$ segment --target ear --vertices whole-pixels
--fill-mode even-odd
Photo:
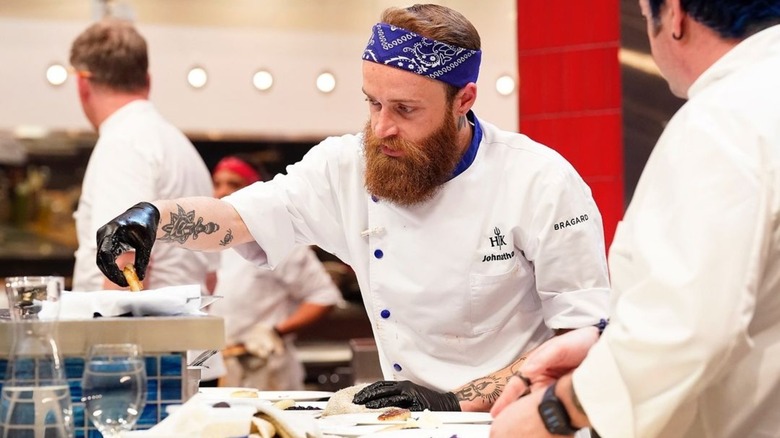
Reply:
[[[685,34],[685,21],[687,14],[683,10],[680,4],[680,0],[666,0],[668,11],[670,15],[671,30],[673,35],[678,35],[674,39],[680,40]]]
[[[464,86],[456,95],[454,102],[454,113],[458,116],[463,116],[471,109],[475,102],[477,94],[477,88],[475,83],[471,82]]]
[[[79,75],[77,77],[77,88],[79,97],[81,101],[86,101],[92,93],[91,86],[89,79]]]

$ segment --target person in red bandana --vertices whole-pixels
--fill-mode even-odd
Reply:
[[[234,387],[252,387],[264,390],[303,390],[305,373],[294,346],[295,333],[321,320],[342,300],[341,293],[311,247],[301,245],[294,249],[285,260],[272,270],[256,266],[231,249],[221,252],[221,262],[217,272],[214,294],[223,297],[209,307],[208,312],[224,318],[227,347],[222,353],[227,374],[221,377],[220,385]],[[221,198],[261,180],[261,175],[252,165],[234,156],[228,156],[218,162],[213,171],[214,197]],[[216,366],[205,369],[204,380],[209,380],[208,371]],[[214,361],[221,359],[216,355]]]

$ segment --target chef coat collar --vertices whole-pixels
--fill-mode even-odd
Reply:
[[[697,78],[690,87],[687,94],[690,99],[710,85],[747,65],[751,65],[764,58],[769,54],[777,51],[777,45],[780,41],[780,25],[775,25],[754,34],[743,40],[714,63]]]
[[[98,134],[102,134],[107,130],[111,130],[115,126],[121,126],[124,120],[132,114],[152,108],[152,103],[145,99],[136,99],[126,104],[115,111],[111,114],[102,122],[98,128]]]
[[[460,161],[451,175],[450,179],[453,179],[465,171],[473,162],[476,156],[482,137],[482,129],[473,111],[469,110],[466,116],[469,123],[474,126],[474,130],[471,142],[468,148],[463,155]]]

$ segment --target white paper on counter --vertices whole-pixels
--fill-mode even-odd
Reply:
[[[136,292],[112,290],[88,292],[66,291],[61,294],[59,316],[59,320],[80,319],[92,319],[96,312],[105,317],[123,315],[129,313],[136,316],[205,315],[200,309],[201,299],[201,286],[197,284],[173,286]],[[46,319],[46,305],[39,316]]]
[[[213,408],[203,403],[195,402],[191,400],[177,409],[155,426],[148,430],[122,434],[123,437],[189,438],[197,437],[206,438],[240,437],[249,435],[252,415],[256,412],[255,407],[247,406],[242,406],[227,408]]]
[[[277,429],[282,428],[287,432],[279,435],[300,438],[308,437],[319,438],[323,436],[318,427],[313,417],[297,415],[301,412],[290,413],[282,411],[271,404],[260,403],[243,405],[234,403],[228,408],[215,408],[211,406],[214,402],[203,398],[201,394],[197,394],[188,401],[176,409],[167,417],[149,430],[123,433],[121,437],[144,438],[211,438],[242,437],[248,435],[250,430],[252,419],[255,413],[261,413],[273,419]],[[261,401],[258,399],[245,398],[241,401]]]

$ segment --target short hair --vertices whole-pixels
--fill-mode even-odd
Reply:
[[[780,23],[780,0],[680,0],[682,9],[698,22],[716,31],[721,37],[726,38],[742,39],[771,26]],[[666,0],[649,0],[650,7],[653,20],[657,23],[659,18],[661,8]]]
[[[74,68],[88,72],[90,80],[117,91],[134,92],[149,87],[148,72],[148,55],[146,42],[129,21],[113,18],[107,18],[93,24],[81,33],[72,44],[70,55],[70,63]]]
[[[382,13],[380,21],[384,23],[405,29],[425,37],[467,49],[476,50],[481,50],[481,39],[478,32],[471,22],[460,13],[444,6],[432,4],[417,4],[404,8],[390,7]],[[447,89],[447,98],[451,101],[460,89],[446,83]]]

